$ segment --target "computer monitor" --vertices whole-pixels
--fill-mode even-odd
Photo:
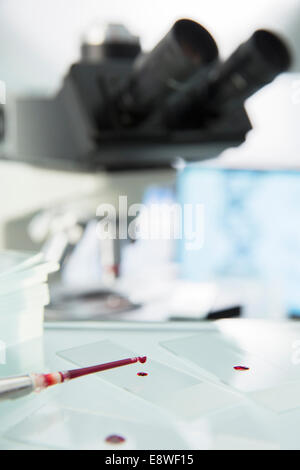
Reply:
[[[270,170],[253,170],[218,168],[193,164],[180,173],[178,185],[179,200],[183,204],[204,204],[204,242],[202,247],[197,250],[188,250],[184,242],[180,243],[179,253],[183,277],[195,281],[203,281],[221,279],[254,279],[268,283],[276,289],[282,289],[285,309],[290,316],[300,316],[300,171]]]

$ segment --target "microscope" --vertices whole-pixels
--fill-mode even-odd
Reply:
[[[43,167],[73,171],[103,171],[116,172],[168,168],[180,157],[188,162],[215,157],[225,149],[240,145],[252,127],[244,107],[245,100],[290,67],[291,60],[289,51],[281,39],[271,32],[262,30],[256,31],[250,39],[239,47],[226,62],[219,60],[218,47],[211,34],[201,25],[191,20],[183,19],[176,22],[170,31],[150,53],[142,52],[139,38],[132,35],[123,25],[108,25],[96,39],[87,35],[81,47],[81,60],[71,66],[56,96],[48,98],[22,97],[17,99],[6,126],[8,138],[12,138],[8,158]]]
[[[153,178],[182,164],[215,158],[225,150],[242,144],[252,127],[244,105],[246,99],[271,82],[280,74],[288,70],[291,64],[291,53],[283,40],[271,31],[258,30],[225,61],[220,59],[217,45],[212,35],[200,24],[190,19],[180,19],[150,53],[142,51],[140,39],[131,34],[124,25],[112,24],[86,35],[82,43],[80,60],[70,67],[58,92],[52,97],[25,96],[16,98],[6,111],[0,127],[8,144],[5,158],[48,169],[96,173],[104,172],[109,175],[151,174]],[[95,217],[95,206],[90,210],[75,201],[71,210],[69,205],[36,215],[30,226],[35,241],[43,245],[49,256],[60,262],[63,271],[67,265],[70,253],[74,250]],[[106,278],[112,281],[118,277],[122,246],[119,240],[114,240],[103,247],[108,265],[104,271]]]

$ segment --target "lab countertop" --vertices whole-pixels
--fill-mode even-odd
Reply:
[[[300,323],[241,320],[223,320],[215,323],[105,323],[65,323],[46,325],[44,337],[6,349],[6,364],[0,365],[0,377],[27,373],[63,370],[124,358],[126,354],[148,355],[148,361],[143,369],[148,375],[139,378],[140,364],[76,380],[16,401],[0,403],[0,449],[167,449],[300,449],[300,436],[298,430],[300,419]],[[120,444],[108,444],[105,439],[111,434],[124,436],[125,440]],[[234,370],[236,366],[247,367],[245,371]]]

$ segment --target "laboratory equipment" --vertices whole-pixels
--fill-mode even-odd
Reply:
[[[76,363],[83,367],[97,361],[100,351],[103,361],[113,361],[124,356],[124,351],[143,351],[151,359],[143,366],[139,363],[70,382],[60,387],[49,388],[48,392],[1,403],[0,449],[80,449],[84,448],[107,449],[106,438],[114,434],[125,438],[125,445],[111,444],[109,449],[236,449],[300,449],[298,428],[300,404],[299,383],[299,341],[300,327],[299,323],[244,320],[224,320],[212,324],[200,323],[162,323],[147,325],[140,323],[108,323],[48,324],[39,350],[35,341],[8,349],[6,366],[1,367],[2,376],[19,375],[31,370],[66,370]],[[221,376],[217,377],[202,368],[200,362],[210,360],[205,353],[194,363],[186,355],[200,347],[199,336],[214,351]],[[270,384],[271,371],[275,372],[279,382],[267,388],[248,393],[233,391],[232,387],[243,381],[256,384],[256,365],[260,370],[259,376],[263,387],[262,367],[266,372],[266,387]],[[247,361],[256,356],[256,364],[248,371],[235,371],[236,366],[251,367]],[[231,385],[220,384],[226,373],[231,374]],[[176,388],[173,392],[167,381],[170,377]],[[288,382],[282,381],[282,373],[288,373]],[[169,399],[164,400],[164,386],[169,393]],[[148,376],[138,376],[138,372],[147,372]],[[41,364],[40,351],[44,351],[44,358]],[[182,355],[177,347],[182,343]],[[170,355],[170,348],[178,352]],[[223,351],[227,358],[223,364]]]
[[[224,115],[228,117],[230,113],[234,113],[242,107],[245,100],[263,87],[271,82],[280,74],[288,70],[291,64],[291,55],[284,42],[274,33],[264,30],[257,30],[248,41],[243,44],[223,63],[217,65],[211,72],[207,79],[200,71],[192,77],[182,88],[171,96],[166,107],[166,120],[169,128],[198,128],[202,126],[210,126]]]
[[[47,262],[41,254],[28,253],[8,251],[1,251],[0,257],[0,341],[7,347],[14,344],[42,336],[43,332],[44,308],[49,302],[49,291],[47,283],[49,273],[55,272],[58,268],[57,263],[51,262]]]
[[[152,110],[159,107],[162,101],[187,79],[199,70],[206,71],[218,58],[218,49],[214,39],[206,29],[194,21],[186,19],[177,21],[170,31],[150,53],[138,58],[133,65],[133,70],[129,79],[117,99],[117,105],[124,114],[123,120],[127,126],[146,117]]]
[[[210,33],[200,24],[188,19],[179,19],[153,51],[147,54],[141,49],[140,40],[123,26],[115,24],[87,32],[83,38],[81,59],[70,67],[60,88],[54,96],[47,97],[35,96],[11,97],[7,105],[5,145],[7,158],[47,168],[94,172],[106,170],[112,174],[130,172],[124,192],[134,191],[134,203],[141,201],[141,191],[137,194],[137,181],[141,172],[133,183],[134,171],[154,169],[153,179],[158,180],[163,168],[174,168],[171,178],[175,179],[175,169],[184,166],[186,161],[200,160],[218,156],[224,149],[242,144],[252,126],[244,106],[244,100],[279,74],[287,70],[291,61],[288,48],[283,41],[273,33],[259,30],[226,62],[221,63],[216,42]],[[97,240],[95,232],[95,204],[78,210],[81,201],[76,201],[71,209],[60,204],[58,208],[40,213],[29,226],[32,241],[43,247],[49,259],[62,263],[64,279],[77,276],[77,284],[85,288],[83,254],[85,248],[85,260],[94,259],[86,271],[93,272],[97,287],[100,277],[106,289],[112,287],[120,274],[121,251],[128,248],[128,240]],[[189,96],[196,83],[197,99],[192,98],[206,113],[195,113],[202,118],[196,125],[187,118],[184,110],[172,113],[172,103],[181,104],[181,97]],[[135,309],[135,304],[119,296],[118,302],[124,310]],[[169,120],[170,116],[183,119],[184,123],[174,127]],[[120,196],[121,191],[116,180],[110,182]],[[87,286],[86,294],[93,295],[95,286]],[[207,107],[206,93],[209,89],[211,108]],[[118,213],[116,224],[122,222],[123,213]],[[82,257],[76,266],[74,253]],[[66,291],[57,302],[69,296]],[[198,81],[202,92],[198,100]],[[101,312],[107,313],[106,304]],[[102,258],[97,265],[100,251]],[[76,319],[81,314],[77,309]],[[17,232],[13,226],[11,232]]]
[[[140,362],[142,364],[146,363],[147,358],[145,357],[138,357],[116,361],[104,364],[73,370],[44,374],[32,374],[18,377],[0,378],[0,401],[20,398],[30,394],[35,391],[39,392],[55,385],[64,383],[64,382],[89,375]]]

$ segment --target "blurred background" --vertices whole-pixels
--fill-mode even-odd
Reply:
[[[62,265],[61,276],[53,281],[53,300],[49,313],[49,319],[128,319],[133,320],[200,319],[242,315],[261,317],[299,316],[298,279],[300,283],[299,217],[300,165],[300,5],[298,0],[266,0],[243,2],[236,0],[201,2],[194,0],[177,1],[95,0],[0,0],[0,79],[6,86],[5,121],[6,134],[0,148],[3,159],[0,163],[0,248],[42,250]],[[172,150],[176,162],[161,168],[129,169],[135,171],[111,171],[48,168],[30,165],[13,153],[12,140],[15,102],[23,97],[42,97],[49,100],[58,93],[71,65],[80,61],[81,43],[101,25],[108,23],[124,24],[134,36],[140,36],[143,50],[150,52],[179,18],[191,18],[206,27],[217,42],[221,59],[226,60],[235,49],[258,29],[266,28],[277,33],[289,46],[293,60],[292,68],[249,98],[245,105],[252,127],[245,140],[209,152],[210,163],[204,161],[206,149],[194,151],[192,163],[186,162],[183,148]],[[146,207],[152,204],[202,204],[206,207],[204,248],[195,253],[186,251],[184,244],[177,240],[138,241],[120,244],[100,243],[96,236],[96,209],[102,202],[117,205],[119,195],[127,195],[129,204],[143,202]],[[155,226],[164,215],[153,213],[151,223]]]

